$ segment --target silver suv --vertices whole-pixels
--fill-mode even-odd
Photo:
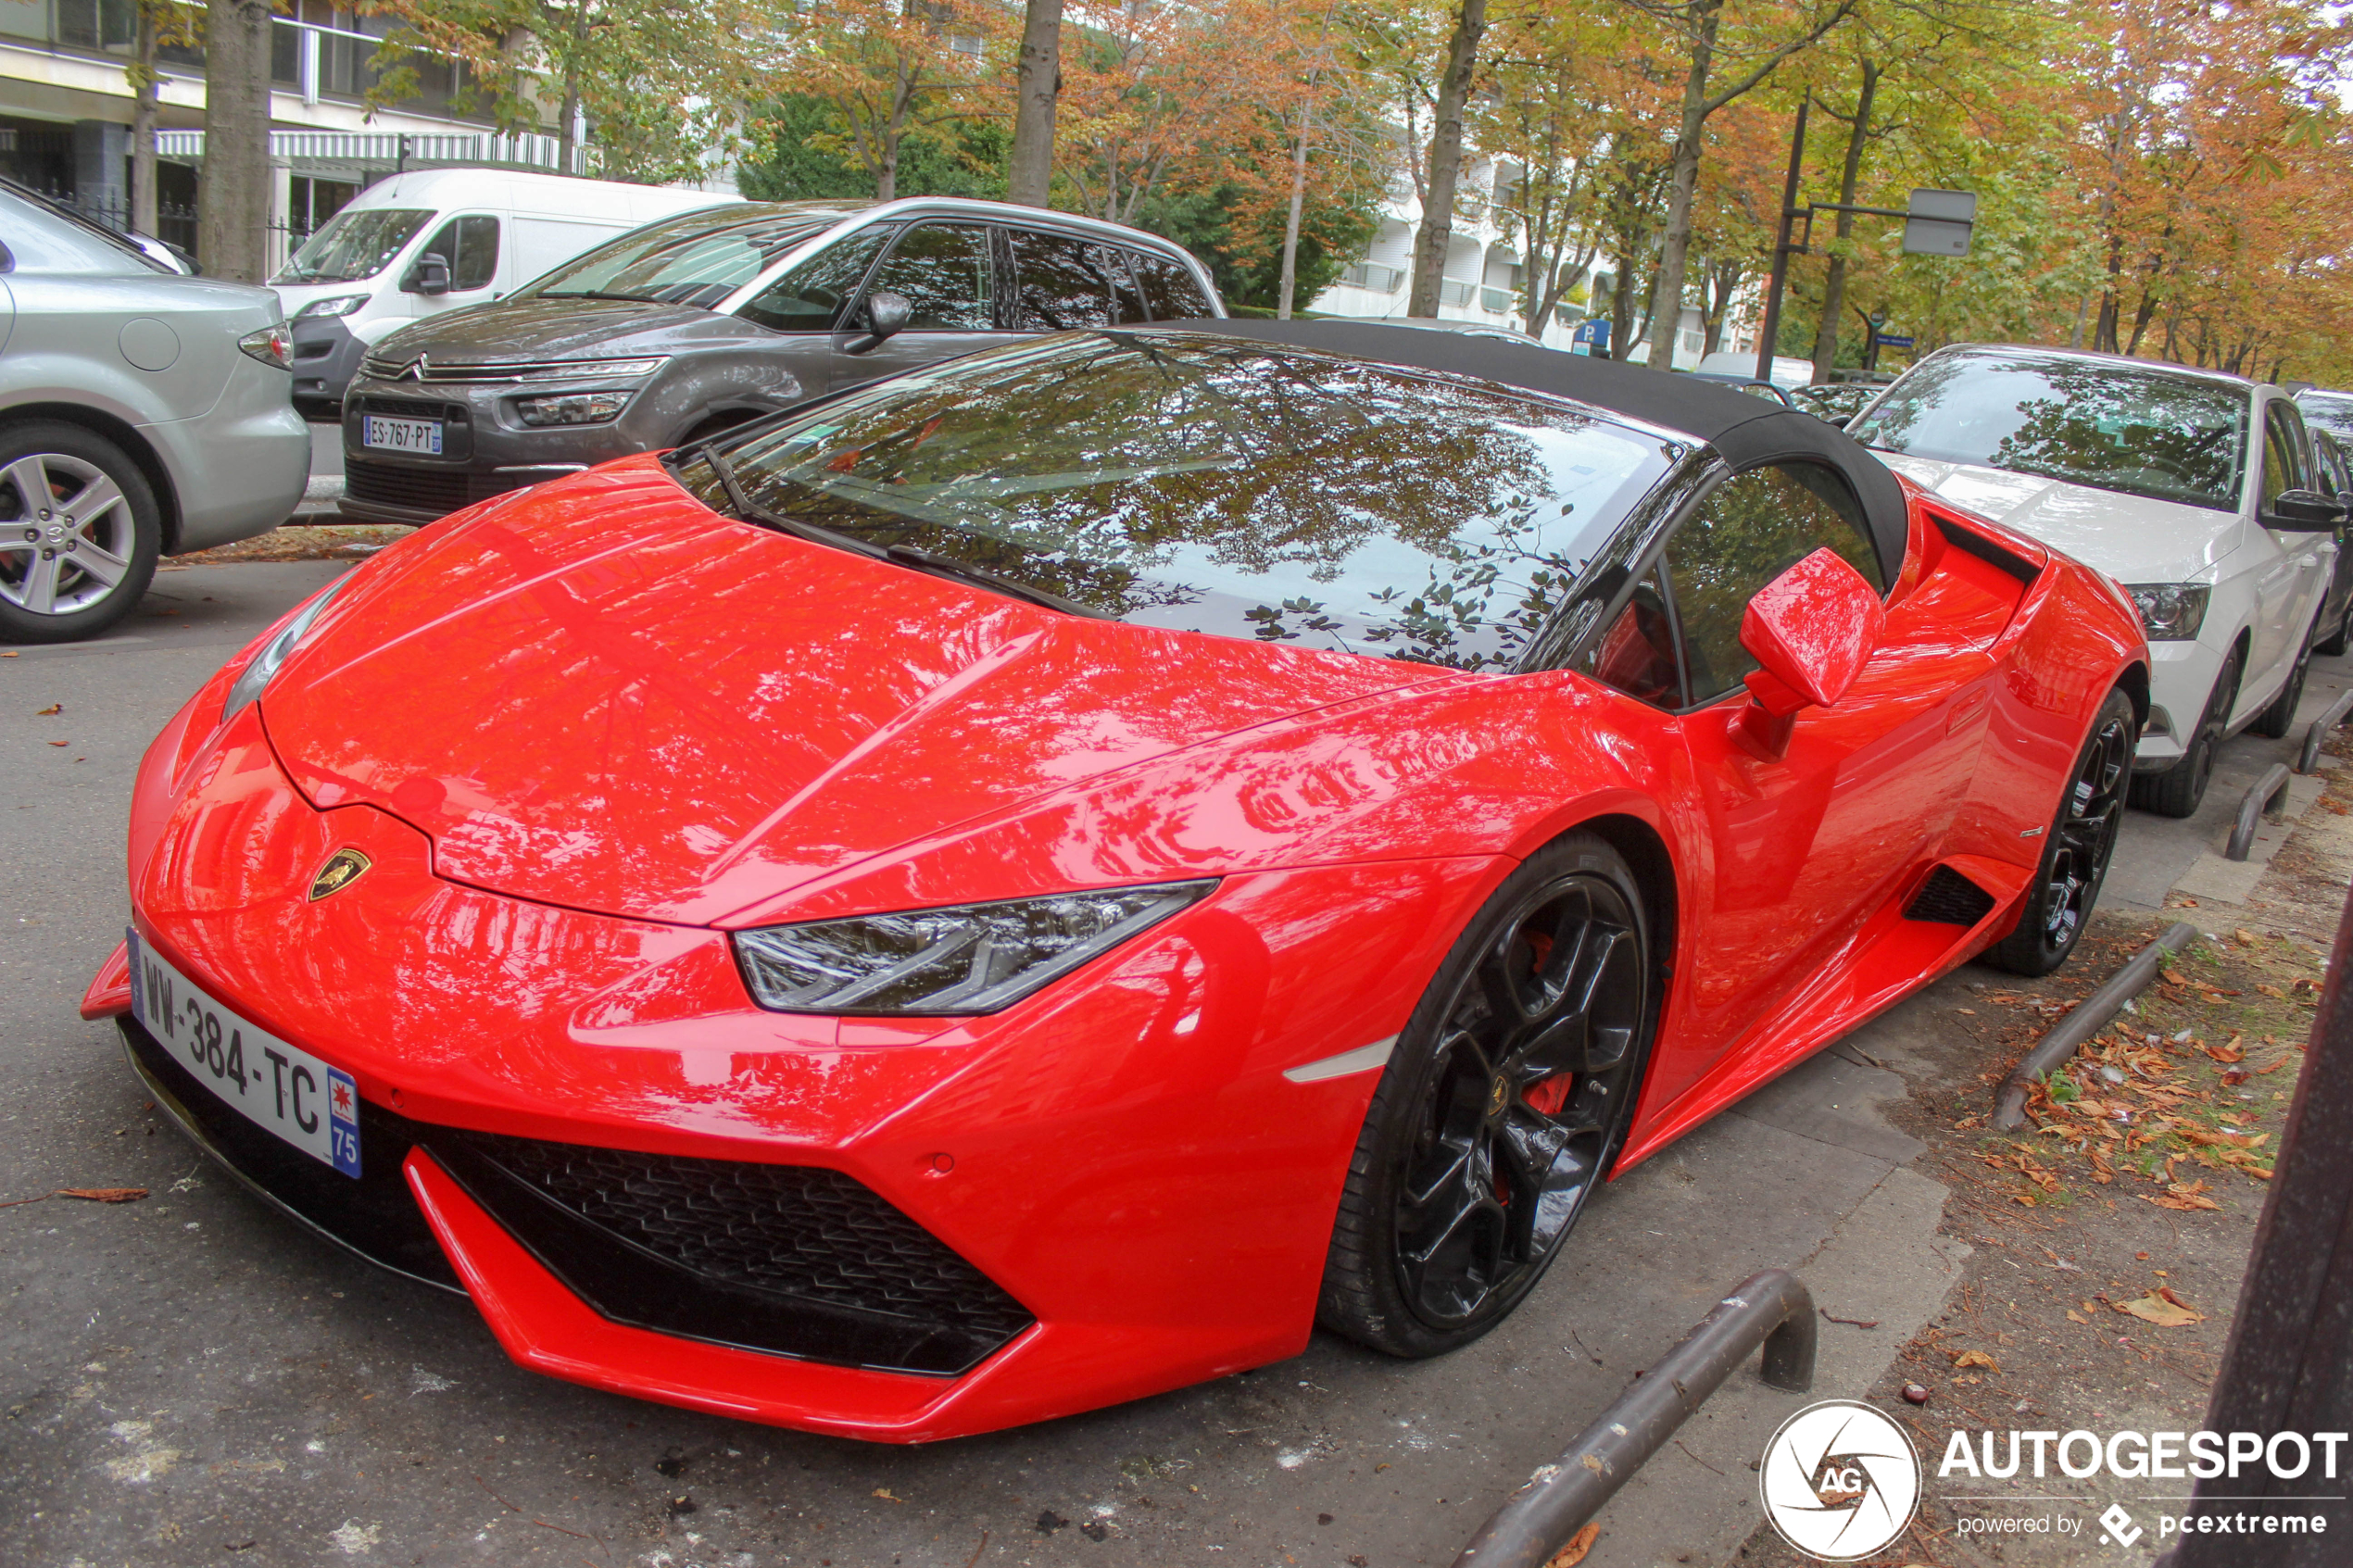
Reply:
[[[55,643],[93,635],[129,612],[145,590],[160,556],[208,547],[271,529],[289,515],[307,484],[311,440],[292,405],[286,336],[272,292],[170,272],[131,242],[0,179],[0,643]]]
[[[1225,315],[1213,282],[1199,261],[1167,240],[1104,221],[992,202],[915,197],[893,202],[746,203],[695,211],[643,226],[555,269],[504,300],[446,313],[386,336],[368,354],[345,399],[346,517],[422,524],[482,499],[632,453],[676,445],[845,387],[1043,332]]]

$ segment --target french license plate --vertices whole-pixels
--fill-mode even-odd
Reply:
[[[443,455],[443,421],[364,415],[363,444],[366,448],[434,456]]]
[[[361,1174],[357,1085],[351,1075],[262,1029],[219,1003],[166,960],[145,947],[133,928],[128,935],[133,1017],[184,1066],[231,1107],[293,1147],[354,1179]]]

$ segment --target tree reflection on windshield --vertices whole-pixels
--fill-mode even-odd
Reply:
[[[1666,469],[1659,442],[1594,415],[1326,355],[1192,334],[1102,332],[1051,337],[937,368],[839,402],[733,449],[727,458],[756,506],[885,545],[911,544],[1142,623],[1411,659],[1472,670],[1508,667],[1625,510]],[[723,506],[715,483],[698,491]]]
[[[2246,437],[2247,394],[2225,383],[2101,361],[2032,355],[1962,353],[1933,358],[1905,376],[1853,433],[1868,445],[1926,458],[1994,467],[2110,490],[2229,511],[2238,507]]]

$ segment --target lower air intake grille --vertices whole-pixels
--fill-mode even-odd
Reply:
[[[346,495],[356,501],[431,512],[440,517],[460,509],[476,498],[471,492],[469,475],[462,470],[399,467],[355,458],[346,459]]]
[[[572,1287],[610,1317],[661,1331],[835,1362],[933,1374],[961,1374],[1028,1327],[1035,1319],[994,1282],[875,1192],[847,1174],[824,1168],[706,1160],[472,1134],[434,1144],[434,1151],[472,1194]]]
[[[1903,912],[1906,920],[1973,927],[1994,909],[1994,898],[1964,876],[1946,866],[1937,866]]]

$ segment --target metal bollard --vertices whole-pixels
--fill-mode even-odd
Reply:
[[[2353,710],[2353,688],[2347,688],[2308,728],[2296,771],[2309,775],[2315,771],[2322,742],[2327,734]]]
[[[1584,1430],[1557,1461],[1541,1467],[1487,1522],[1456,1558],[1453,1568],[1541,1568],[1576,1534],[1761,1343],[1765,1348],[1760,1375],[1771,1386],[1800,1394],[1811,1388],[1818,1328],[1814,1304],[1806,1285],[1785,1271],[1768,1268],[1747,1279]]]
[[[2242,801],[2225,849],[2226,859],[2234,861],[2246,861],[2260,818],[2275,797],[2284,795],[2292,775],[2284,763],[2276,763],[2270,766]]]

